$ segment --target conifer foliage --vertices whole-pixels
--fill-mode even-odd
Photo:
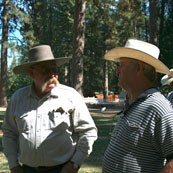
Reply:
[[[0,25],[2,33],[1,40],[1,53],[0,102],[0,106],[5,106],[7,98],[15,91],[19,88],[29,84],[31,81],[29,77],[25,77],[21,75],[14,76],[12,72],[12,68],[17,65],[28,61],[27,53],[28,49],[39,44],[47,44],[51,46],[55,57],[73,56],[72,61],[59,68],[59,78],[60,82],[74,87],[81,95],[88,96],[93,96],[94,92],[98,92],[108,94],[108,91],[112,91],[116,94],[119,94],[120,90],[117,85],[116,69],[117,65],[113,62],[105,62],[103,59],[105,52],[115,47],[123,46],[128,38],[135,38],[151,42],[160,47],[161,51],[160,59],[170,68],[173,68],[173,64],[172,55],[173,51],[172,47],[173,43],[172,29],[173,25],[173,0],[84,0],[20,0],[16,1],[12,0],[0,0],[0,9],[1,15]],[[7,66],[7,61],[11,55],[13,58],[11,66]],[[16,31],[20,31],[21,39],[13,35]],[[12,53],[18,51],[17,55]]]

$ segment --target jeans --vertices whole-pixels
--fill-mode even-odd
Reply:
[[[57,167],[54,169],[47,171],[45,171],[39,172],[32,168],[25,165],[23,165],[24,171],[24,173],[61,173],[62,166]]]

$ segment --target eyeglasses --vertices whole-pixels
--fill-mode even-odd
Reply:
[[[41,75],[53,74],[57,74],[58,73],[58,69],[55,67],[49,68],[51,67],[47,68],[33,68],[35,67],[31,68],[34,69],[38,71],[39,71],[39,73],[43,74]]]
[[[135,65],[139,62],[135,61],[129,61],[125,62],[119,62],[117,63],[117,67],[121,67],[127,65],[129,66],[130,65],[136,66]]]

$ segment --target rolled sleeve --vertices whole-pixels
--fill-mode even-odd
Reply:
[[[18,158],[18,132],[15,121],[14,121],[12,113],[12,106],[10,102],[9,104],[6,113],[5,118],[4,116],[4,121],[2,125],[2,129],[3,133],[2,141],[3,151],[8,160],[9,166],[11,168],[12,168],[19,165]]]
[[[75,133],[77,133],[79,137],[77,144],[76,151],[71,160],[78,164],[79,165],[81,165],[83,161],[87,158],[92,151],[92,147],[94,142],[97,138],[97,129],[85,103],[84,104],[84,100],[82,98],[78,98],[76,103],[76,107],[77,109],[75,110],[73,119],[74,121],[74,129]]]
[[[162,156],[165,158],[170,155],[173,154],[173,113],[170,113],[162,117],[160,121],[156,124],[155,133],[155,145],[159,151],[161,151]]]

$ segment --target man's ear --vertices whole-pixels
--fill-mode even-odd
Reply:
[[[137,72],[139,72],[143,71],[143,67],[141,62],[140,62],[138,63],[137,64]]]
[[[31,78],[34,78],[34,75],[33,70],[34,69],[30,68],[29,67],[28,72]]]
[[[136,72],[139,77],[144,74],[143,71],[143,66],[141,62],[139,62],[137,63]]]

